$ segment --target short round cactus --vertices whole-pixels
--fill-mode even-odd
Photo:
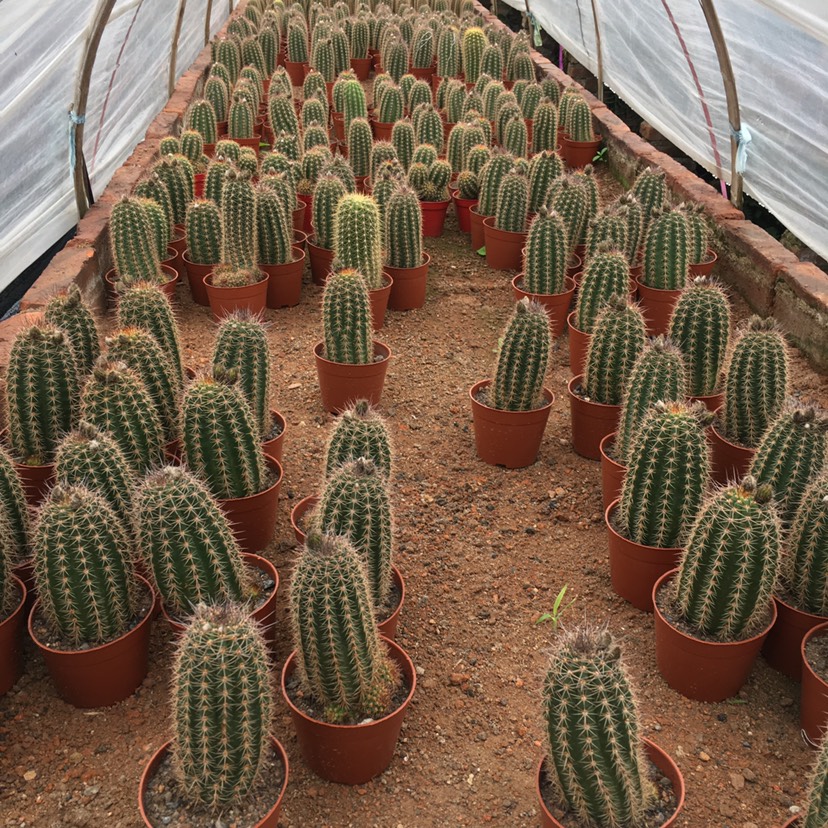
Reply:
[[[390,479],[392,466],[392,450],[388,428],[383,418],[371,405],[367,400],[359,400],[342,412],[332,430],[327,444],[325,464],[325,476],[329,477],[342,465],[350,461],[365,458],[371,461],[376,469]]]

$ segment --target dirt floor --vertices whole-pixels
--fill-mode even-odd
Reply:
[[[419,684],[392,766],[378,780],[354,789],[321,782],[305,769],[280,695],[274,729],[290,755],[291,769],[281,825],[401,828],[444,825],[537,825],[539,820],[534,791],[535,766],[544,751],[540,699],[547,652],[556,634],[551,623],[536,623],[565,584],[575,602],[564,614],[563,624],[605,621],[620,639],[637,687],[645,734],[671,753],[685,772],[687,807],[676,824],[685,828],[771,828],[784,824],[791,806],[802,802],[805,773],[814,755],[801,739],[798,724],[798,686],[759,662],[740,697],[723,704],[691,703],[667,688],[655,667],[652,618],[615,597],[610,588],[598,465],[572,453],[565,386],[569,376],[565,338],[555,348],[547,383],[557,396],[537,464],[512,472],[483,464],[475,456],[468,388],[491,373],[497,339],[513,305],[508,275],[491,270],[469,247],[450,213],[444,237],[426,241],[432,260],[426,308],[410,313],[391,313],[379,337],[394,351],[382,404],[397,446],[393,498],[396,508],[396,562],[406,577],[408,594],[397,639],[418,666]],[[139,775],[150,754],[168,738],[168,692],[171,634],[160,619],[153,634],[150,675],[136,696],[108,710],[79,711],[58,700],[41,662],[29,643],[25,676],[0,703],[0,826],[105,826],[115,828],[138,826],[136,798]],[[268,553],[281,572],[279,668],[291,648],[286,618],[287,586],[296,548],[289,521],[290,508],[301,498],[318,490],[324,441],[332,420],[321,408],[311,348],[320,337],[319,308],[321,292],[307,281],[300,307],[268,312],[274,360],[272,400],[286,418],[285,475],[276,538]],[[178,287],[186,365],[206,366],[215,332],[208,310],[192,306],[186,286]],[[795,354],[792,386],[797,395],[826,402],[826,384]],[[747,315],[743,303],[735,302],[739,318]]]

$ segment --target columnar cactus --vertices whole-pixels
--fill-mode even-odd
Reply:
[[[315,242],[319,247],[330,250],[334,248],[334,220],[339,201],[346,195],[346,188],[338,176],[331,174],[321,174],[314,189],[313,208],[313,226],[315,233]]]
[[[187,255],[190,261],[197,264],[215,265],[220,263],[223,245],[222,222],[221,213],[217,204],[211,199],[197,199],[188,206],[185,228],[187,243]]]
[[[219,607],[200,606],[179,642],[173,669],[172,706],[174,736],[172,752],[175,772],[187,800],[214,809],[243,800],[259,777],[270,747],[269,731],[273,708],[270,665],[266,645],[261,632],[241,607],[232,604]]]
[[[232,166],[229,162],[215,158],[208,166],[205,179],[204,192],[205,199],[212,200],[216,205],[220,205],[226,175]]]
[[[83,302],[80,291],[76,285],[71,285],[67,293],[54,296],[45,307],[44,318],[46,324],[63,330],[70,342],[77,369],[81,376],[88,374],[100,353],[99,339],[94,319],[90,311]]]
[[[250,139],[254,137],[254,129],[255,123],[254,112],[250,102],[237,92],[233,95],[233,99],[228,112],[228,136],[232,139]]]
[[[499,79],[503,76],[504,62],[503,52],[498,44],[490,42],[483,51],[480,68],[481,75],[487,75],[491,78]]]
[[[355,177],[353,171],[348,163],[342,156],[337,154],[333,158],[329,164],[327,164],[323,172],[335,174],[340,178],[348,193],[354,193],[356,189]]]
[[[455,80],[449,80],[446,88],[444,105],[446,121],[449,123],[458,123],[463,117],[464,105],[466,101],[466,91],[465,86],[461,81]]]
[[[391,77],[395,83],[399,83],[400,79],[407,73],[409,65],[409,49],[404,41],[395,39],[389,42],[383,53],[383,68]]]
[[[590,142],[595,140],[592,124],[592,115],[589,103],[579,95],[573,99],[568,109],[565,129],[567,136],[572,140],[578,142]]]
[[[492,157],[492,151],[487,145],[479,144],[469,148],[466,155],[466,159],[465,168],[479,176],[485,166]]]
[[[366,717],[378,718],[384,715],[400,680],[398,671],[385,653],[377,628],[367,579],[358,553],[345,538],[313,534],[309,537],[293,573],[290,592],[290,605],[293,634],[297,657],[297,672],[305,692],[322,706],[326,720],[338,723],[358,722]]]
[[[460,49],[459,32],[455,26],[450,25],[441,28],[437,43],[437,59],[436,74],[440,77],[449,78],[457,76],[460,68]]]
[[[506,150],[516,157],[523,158],[527,157],[528,151],[528,132],[524,119],[516,117],[510,120],[506,125],[503,138],[503,145]]]
[[[372,183],[372,195],[379,209],[381,225],[386,233],[387,206],[391,196],[404,184],[404,177],[397,162],[384,162],[379,169]]]
[[[310,124],[303,132],[302,140],[303,142],[303,151],[307,152],[317,147],[327,147],[329,143],[329,139],[327,131],[321,124]]]
[[[444,136],[443,123],[439,114],[431,104],[421,104],[413,120],[415,128],[416,139],[418,144],[428,144],[434,147],[438,155],[443,154]]]
[[[291,97],[283,94],[270,95],[268,103],[268,118],[271,129],[287,132],[294,135],[299,135],[299,123],[295,108]],[[311,98],[303,103],[303,119],[306,111],[315,111],[315,119],[322,123],[327,123],[327,110],[324,103],[317,98]],[[303,121],[303,126],[308,123]]]
[[[710,230],[703,207],[699,204],[693,203],[685,203],[678,208],[684,213],[688,224],[689,238],[689,255],[691,264],[697,264],[705,261],[710,239]]]
[[[558,213],[562,218],[567,226],[570,249],[574,249],[581,241],[584,236],[586,227],[588,206],[586,189],[578,184],[572,177],[562,177],[553,180],[548,193],[547,206]]]
[[[592,401],[607,405],[620,405],[627,379],[637,358],[645,346],[646,338],[646,328],[641,311],[627,300],[626,296],[616,294],[609,299],[599,313],[589,345],[584,371],[583,392]]]
[[[772,491],[768,485],[758,485],[754,477],[747,475],[741,482],[715,492],[704,504],[689,533],[674,586],[675,598],[683,619],[701,634],[720,641],[735,641],[757,632],[766,619],[780,561],[781,531],[779,521],[771,503]]]
[[[570,109],[575,100],[582,97],[577,88],[570,86],[565,89],[558,102],[558,128],[566,130],[568,115]]]
[[[215,42],[214,54],[213,55],[214,63],[219,63],[225,65],[231,84],[237,81],[241,67],[241,55],[239,43],[235,39],[229,38],[221,38]]]
[[[495,212],[495,227],[500,230],[510,232],[525,232],[528,212],[529,188],[526,176],[518,172],[514,171],[506,174],[503,179],[499,190]]]
[[[246,67],[254,67],[258,73],[260,77],[268,76],[264,55],[259,39],[254,35],[244,39],[241,45],[241,50],[242,64]]]
[[[136,185],[134,194],[136,198],[151,199],[157,202],[163,209],[171,228],[173,224],[173,210],[171,197],[167,185],[153,172],[146,178],[141,181]]]
[[[276,265],[288,263],[292,258],[293,229],[292,216],[288,211],[279,192],[269,186],[261,185],[255,190],[256,204],[256,220],[258,259],[259,263],[265,265]]]
[[[456,181],[457,187],[457,196],[461,199],[473,201],[477,201],[479,194],[479,180],[477,175],[473,172],[469,170],[464,170],[458,174]]]
[[[489,40],[482,29],[477,27],[468,27],[463,34],[462,43],[462,65],[466,83],[476,83],[481,70],[483,54]]]
[[[0,543],[4,543],[3,552],[0,556],[8,566],[13,566],[28,556],[29,552],[28,545],[30,530],[30,522],[29,509],[19,475],[16,470],[11,456],[4,447],[0,444],[0,519],[5,518],[3,539]]]
[[[391,162],[398,166],[399,163],[397,153],[390,141],[378,141],[373,143],[371,147],[370,170],[370,175],[372,182],[376,180],[380,167],[387,162]]]
[[[294,17],[288,24],[287,33],[287,60],[296,63],[307,63],[309,58],[308,51],[308,33],[303,20],[300,24],[298,17]]]
[[[78,423],[80,404],[80,378],[70,338],[65,331],[44,322],[22,329],[15,338],[10,351],[6,377],[6,399],[10,444],[13,454],[18,461],[27,465],[42,465],[50,463],[60,440]]]
[[[342,412],[331,432],[326,449],[325,476],[329,477],[343,464],[362,458],[370,460],[378,471],[390,480],[392,465],[392,449],[389,432],[384,419],[371,405],[368,400],[358,400]]]
[[[264,63],[262,74],[265,78],[270,77],[275,69],[277,62],[278,53],[280,46],[278,29],[275,30],[268,27],[263,27],[259,32],[257,36]]]
[[[328,122],[329,112],[327,101],[318,97],[304,98],[301,110],[300,118],[302,130],[312,125],[324,126]],[[287,104],[293,110],[292,102],[287,100]],[[271,117],[271,123],[274,123],[272,116]]]
[[[372,144],[372,133],[370,125],[366,118],[353,118],[348,131],[348,159],[355,176],[360,177],[368,176],[370,171],[371,150]]]
[[[788,371],[787,346],[772,317],[764,320],[754,315],[740,331],[726,370],[724,411],[723,418],[724,435],[733,442],[748,447],[756,447],[770,424],[782,410],[787,393]]]
[[[532,148],[535,153],[544,151],[555,152],[557,147],[557,134],[558,112],[552,101],[544,100],[538,104],[534,114]]]
[[[618,209],[625,216],[627,223],[627,242],[625,250],[629,262],[634,265],[638,259],[640,245],[644,238],[645,213],[641,203],[630,191],[622,195],[617,201]]]
[[[537,213],[546,204],[549,190],[552,182],[563,174],[563,164],[561,158],[553,151],[544,150],[535,154],[529,162],[529,178],[530,200],[529,206],[530,212]]]
[[[115,271],[118,276],[132,281],[145,280],[158,281],[160,271],[160,261],[151,222],[140,200],[132,197],[124,197],[113,205],[109,224],[111,253]]]
[[[542,207],[529,227],[524,255],[524,272],[522,288],[529,293],[541,295],[550,295],[559,294],[564,291],[568,253],[565,225],[557,214]]]
[[[664,290],[679,290],[684,288],[688,280],[690,257],[688,224],[684,214],[676,210],[655,211],[651,216],[644,247],[643,268],[641,282],[649,287]]]
[[[500,80],[490,80],[482,91],[481,94],[483,105],[483,115],[489,120],[495,120],[497,114],[498,102],[505,93],[505,88],[503,84]]]
[[[583,169],[572,173],[572,177],[574,181],[584,188],[586,199],[586,223],[584,230],[583,239],[586,235],[586,228],[591,220],[597,216],[601,207],[601,203],[599,186],[597,178],[595,174],[595,169],[592,164],[586,164]]]
[[[153,171],[166,185],[169,193],[172,210],[172,219],[174,224],[184,224],[187,206],[194,199],[194,171],[191,163],[182,154],[161,158],[153,167]]]
[[[499,192],[503,178],[514,168],[514,158],[506,152],[494,150],[490,159],[480,172],[480,195],[477,210],[482,216],[491,216],[495,214]]]
[[[327,360],[343,364],[368,364],[373,360],[374,352],[372,336],[372,323],[370,299],[364,277],[355,269],[343,269],[330,275],[325,284],[322,307],[324,350]]]
[[[216,77],[221,79],[228,88],[232,88],[235,81],[231,76],[227,66],[223,63],[219,61],[215,61],[212,65],[209,72],[208,78]],[[215,56],[215,49],[212,50]]]
[[[212,100],[206,98],[194,100],[188,108],[185,119],[186,128],[200,134],[205,144],[215,144],[218,139],[217,120],[225,120],[225,118],[218,118],[217,110]],[[208,83],[208,88],[212,82],[212,88],[209,89],[210,96],[221,106],[222,92],[227,95],[227,88],[219,78],[213,78]],[[227,105],[226,103],[222,114],[226,114]],[[209,91],[205,88],[205,94]]]
[[[378,104],[377,113],[377,121],[381,123],[395,123],[403,117],[404,103],[402,90],[396,85],[388,85],[384,89]]]
[[[216,158],[232,162],[234,164],[238,164],[241,156],[241,146],[235,140],[229,139],[223,139],[216,144],[215,153]]]
[[[416,139],[413,125],[409,119],[401,119],[394,123],[391,136],[391,140],[403,169],[407,171],[412,160],[416,143]]]
[[[135,199],[143,209],[148,219],[157,256],[159,261],[165,260],[168,255],[168,247],[171,237],[172,229],[168,217],[161,204],[152,199],[144,198]]]
[[[96,363],[92,373],[84,389],[81,405],[83,419],[103,431],[108,431],[117,443],[134,472],[142,473],[160,464],[163,457],[165,435],[152,398],[140,376],[123,362],[114,361],[103,355]]]
[[[34,571],[41,612],[53,632],[77,646],[84,644],[95,645],[110,641],[124,634],[138,611],[138,592],[130,560],[132,546],[123,525],[102,496],[82,486],[56,485],[40,509],[38,522],[33,537]]]
[[[511,79],[517,81],[522,80],[535,81],[535,69],[533,61],[527,51],[520,51],[514,57],[510,72]]]
[[[339,202],[335,213],[334,230],[334,248],[335,259],[340,267],[356,269],[364,278],[370,290],[382,287],[382,267],[381,232],[379,212],[376,204],[371,197],[358,194],[346,194]]]
[[[795,606],[802,611],[828,617],[828,475],[824,471],[810,483],[803,493],[787,539],[787,554],[782,560],[782,573],[784,585]]]
[[[349,34],[351,59],[362,60],[368,58],[369,38],[369,25],[367,19],[363,17],[357,17],[352,20]]]
[[[665,209],[667,194],[664,172],[658,168],[647,167],[639,174],[634,183],[631,192],[641,205],[644,213],[645,228],[654,212]]]
[[[247,174],[230,170],[225,177],[221,204],[223,223],[223,252],[222,261],[236,268],[254,268],[258,262],[258,245],[256,199],[255,192]]]
[[[328,37],[318,38],[313,47],[311,61],[313,68],[321,74],[326,83],[332,83],[336,80],[334,49],[332,40]]]
[[[433,65],[435,50],[434,33],[429,26],[421,26],[415,31],[411,48],[411,66],[417,68],[428,69]]]
[[[499,410],[526,411],[537,408],[544,404],[543,384],[546,372],[551,341],[551,334],[545,309],[539,304],[524,298],[516,304],[514,313],[504,331],[496,365],[495,375],[488,392],[490,406]]]
[[[409,187],[400,186],[392,193],[386,206],[385,229],[385,247],[388,264],[392,267],[399,268],[419,267],[423,261],[422,238],[422,213],[416,192]]]
[[[350,48],[347,34],[341,27],[337,27],[332,30],[331,38],[334,54],[334,64],[337,75],[345,70],[350,71]]]
[[[230,94],[226,83],[220,76],[210,76],[206,82],[204,90],[205,99],[209,102],[213,109],[215,121],[220,122],[226,121],[229,107]],[[204,138],[211,137],[217,140],[218,136],[217,129],[213,132],[209,132],[209,126],[198,130]],[[215,141],[204,141],[207,143],[215,143]],[[196,126],[191,124],[195,130]]]
[[[621,251],[627,251],[627,235],[628,227],[626,217],[619,209],[615,210],[611,209],[598,215],[589,222],[585,250],[585,261],[588,262],[597,252],[601,245],[608,244],[614,249]]]
[[[545,768],[561,800],[586,824],[609,827],[639,825],[654,794],[641,747],[640,725],[634,697],[627,672],[621,660],[621,649],[606,629],[581,628],[565,632],[552,657],[544,684],[544,708],[549,752]]]
[[[533,82],[529,82],[525,88],[522,95],[519,100],[523,115],[525,119],[533,120],[537,111],[538,107],[543,99],[543,92],[540,84]]]
[[[181,152],[190,162],[195,168],[204,164],[204,141],[200,132],[193,130],[185,130],[181,135],[180,139],[181,145]]]

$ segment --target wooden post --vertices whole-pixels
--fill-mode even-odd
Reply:
[[[597,63],[597,97],[602,103],[604,99],[604,93],[602,49],[602,45],[597,4],[598,0],[591,0],[596,41]]]
[[[176,77],[177,52],[181,29],[186,8],[187,0],[179,0],[179,4],[176,22],[172,39],[170,55],[170,60],[168,80],[168,97],[172,96],[175,89]]]
[[[205,47],[210,43],[211,21],[213,0],[207,0],[204,31],[204,45]]]

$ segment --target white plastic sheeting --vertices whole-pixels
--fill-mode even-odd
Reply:
[[[825,137],[828,132],[828,2],[824,0],[714,0],[733,66],[743,127],[747,127],[751,140],[746,149],[744,188],[817,253],[828,259],[828,224],[825,206],[828,201],[828,157]],[[712,40],[698,0],[596,0],[605,83],[662,134],[715,175],[731,181],[730,132],[723,84]],[[539,25],[594,74],[597,70],[595,26],[591,0],[529,0],[530,10]],[[510,6],[524,11],[526,0],[505,0]]]
[[[1,0],[0,5],[0,170],[0,288],[4,287],[78,221],[70,159],[70,119],[78,78],[97,3],[86,0],[48,0],[36,4],[28,0]],[[126,160],[168,98],[169,61],[178,9],[176,0],[117,0],[98,48],[91,80],[85,122],[84,150],[94,195],[97,199],[119,166]],[[203,49],[207,0],[187,0],[177,49],[176,78],[185,72]],[[231,1],[213,0],[210,31],[213,36],[229,15]]]

